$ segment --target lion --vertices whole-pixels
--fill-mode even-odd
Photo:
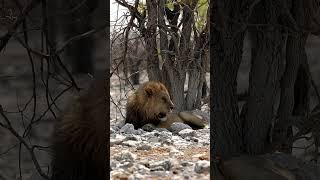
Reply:
[[[68,180],[75,179],[79,180],[100,179],[106,179],[108,150],[108,135],[109,123],[107,123],[107,93],[105,78],[102,80],[96,80],[88,90],[73,99],[66,110],[58,120],[53,136],[53,146],[52,175],[52,180]]]
[[[187,111],[175,113],[171,111],[174,109],[174,105],[171,99],[169,93],[165,85],[160,82],[154,81],[150,81],[141,85],[128,99],[126,109],[126,114],[125,123],[129,123],[133,124],[136,129],[143,127],[146,124],[152,124],[159,128],[164,128],[169,129],[173,122],[177,122],[184,123],[189,125],[195,129],[204,128],[207,122],[201,117]]]

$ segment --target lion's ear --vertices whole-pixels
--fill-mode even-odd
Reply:
[[[152,96],[153,92],[152,89],[147,87],[146,89],[145,87],[145,91],[148,96],[148,97]]]

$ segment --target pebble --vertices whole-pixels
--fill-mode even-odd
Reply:
[[[140,145],[140,142],[132,140],[127,140],[129,141],[125,141],[121,144],[123,145],[131,147],[136,147],[139,143]]]
[[[120,130],[120,133],[131,134],[133,134],[136,130],[134,128],[133,124],[130,124],[129,123],[125,124]]]
[[[174,147],[171,147],[170,150],[169,155],[170,157],[183,156],[184,154],[184,153],[178,150]]]
[[[139,146],[138,145],[137,150],[151,150],[151,146],[147,144],[143,144]]]
[[[118,156],[115,156],[115,159],[119,161],[132,162],[136,159],[136,155],[130,152],[125,150],[126,151],[121,152]]]
[[[160,171],[163,169],[165,171],[166,171],[170,170],[171,166],[171,161],[169,160],[165,160],[161,161],[153,162],[154,163],[150,164],[150,170],[155,171],[161,170]]]
[[[145,131],[150,132],[156,129],[157,128],[153,125],[151,124],[147,124],[145,125],[141,128]]]
[[[125,139],[126,137],[122,135],[118,134],[116,134],[115,138],[111,138],[110,141],[110,146],[121,144]]]
[[[197,162],[196,163],[194,169],[194,170],[196,173],[200,173],[209,172],[210,170],[210,162],[206,160],[201,160]]]
[[[178,134],[181,130],[188,129],[192,129],[189,125],[182,123],[174,123],[170,126],[169,131],[170,131],[176,134]]]
[[[195,136],[195,131],[191,129],[184,129],[182,130],[178,133],[181,137],[186,138],[187,137],[191,137]]]

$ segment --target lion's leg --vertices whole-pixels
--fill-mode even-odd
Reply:
[[[182,111],[184,112],[179,112],[179,116],[184,122],[185,123],[190,125],[194,125],[200,128],[201,128],[205,127],[207,123],[205,119],[201,116],[193,113],[189,111]]]
[[[156,126],[159,128],[168,128],[170,127],[172,123],[177,122],[179,122],[184,123],[183,119],[182,119],[175,113],[168,113],[166,119],[166,121],[162,121]]]

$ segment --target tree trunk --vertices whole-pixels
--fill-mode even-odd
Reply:
[[[175,110],[180,111],[185,109],[184,93],[185,71],[182,65],[182,63],[177,61],[176,58],[177,56],[177,51],[174,56],[168,54],[168,50],[170,51],[174,51],[174,48],[170,49],[168,45],[168,27],[166,26],[164,17],[166,12],[165,5],[164,1],[159,1],[158,8],[158,18],[159,28],[160,40],[159,38],[160,44],[160,48],[161,52],[160,53],[162,60],[163,64],[161,72],[162,78],[161,80],[167,87],[173,102],[175,105]]]
[[[285,71],[280,83],[281,91],[280,102],[278,112],[279,119],[275,126],[274,138],[274,146],[280,148],[279,150],[287,153],[291,153],[292,149],[292,142],[288,141],[293,137],[292,130],[292,123],[294,123],[290,121],[292,115],[298,115],[305,116],[308,110],[308,93],[310,88],[308,88],[308,78],[306,66],[304,65],[307,61],[307,57],[305,51],[305,47],[306,41],[308,34],[304,33],[298,33],[300,34],[288,36],[286,48],[286,64]],[[291,12],[297,24],[297,25],[301,27],[305,25],[306,21],[304,1],[300,0],[293,0],[292,5]]]
[[[184,86],[186,78],[186,68],[190,62],[195,57],[190,57],[193,55],[191,51],[193,46],[192,31],[194,27],[194,11],[199,0],[193,1],[189,1],[184,3],[178,2],[174,2],[174,8],[172,11],[166,7],[166,1],[160,1],[146,0],[148,16],[146,32],[144,34],[146,45],[146,50],[148,53],[147,69],[149,80],[155,80],[163,82],[167,87],[175,106],[175,110],[180,111],[188,109],[194,109],[199,102],[197,101],[199,88],[203,88],[198,83],[202,83],[200,69],[201,63],[191,63],[192,69],[194,69],[190,72],[189,91],[186,98],[184,94]],[[181,6],[183,14],[179,26],[181,25],[181,32],[178,33],[179,27],[177,29],[180,11]],[[165,17],[166,16],[170,26],[166,25]],[[157,37],[158,32],[160,37],[158,41]],[[195,60],[200,61],[201,57]],[[201,47],[200,43],[197,47]]]
[[[66,55],[68,59],[69,63],[72,67],[73,73],[87,73],[94,74],[94,64],[92,59],[94,47],[92,36],[78,40],[76,43],[71,44],[66,47]],[[88,15],[96,9],[97,0],[90,0],[81,5],[77,10],[70,13],[62,16],[64,23],[63,27],[65,35],[65,39],[67,39],[80,34],[88,31],[92,29],[91,24],[91,19]],[[76,1],[70,5],[69,9],[73,8],[78,5],[80,1]]]
[[[202,70],[202,62],[204,51],[204,47],[205,49],[207,38],[206,40],[206,35],[205,31],[201,33],[199,37],[198,38],[195,34],[194,42],[195,41],[194,51],[193,49],[194,56],[193,54],[193,59],[190,59],[189,68],[188,66],[189,72],[188,89],[186,97],[186,110],[190,110],[194,109],[199,108],[199,99],[201,98],[202,86],[204,80],[204,76]],[[190,17],[190,21],[194,21],[193,14],[191,19]]]
[[[147,30],[145,34],[146,50],[148,54],[147,55],[147,69],[148,77],[150,81],[161,81],[161,72],[159,68],[159,61],[157,51],[156,36],[157,36],[156,32],[157,26],[157,1],[153,0],[148,0],[146,1],[148,12]]]
[[[214,12],[211,17],[212,21],[209,25],[213,28],[210,34],[210,49],[212,52],[211,60],[213,63],[211,66],[211,73],[212,71],[211,82],[212,94],[211,96],[213,104],[213,119],[210,123],[214,133],[211,133],[211,137],[213,144],[213,155],[225,158],[242,152],[242,128],[239,116],[237,101],[237,74],[242,57],[243,41],[245,32],[239,24],[232,21],[230,19],[236,20],[241,18],[240,7],[241,2],[235,1],[215,0],[212,6],[211,12]]]
[[[252,39],[252,56],[251,69],[249,77],[249,95],[247,103],[248,107],[248,112],[245,119],[244,126],[244,138],[246,150],[249,154],[261,154],[266,152],[268,146],[266,145],[269,135],[269,130],[272,120],[274,117],[274,104],[276,96],[276,92],[281,74],[281,67],[283,64],[284,54],[285,36],[282,34],[281,29],[275,26],[267,26],[265,27],[257,27],[251,31]],[[262,24],[277,24],[279,16],[277,5],[274,1],[264,0],[256,6],[253,12],[253,16],[257,19],[253,19],[253,23]]]

